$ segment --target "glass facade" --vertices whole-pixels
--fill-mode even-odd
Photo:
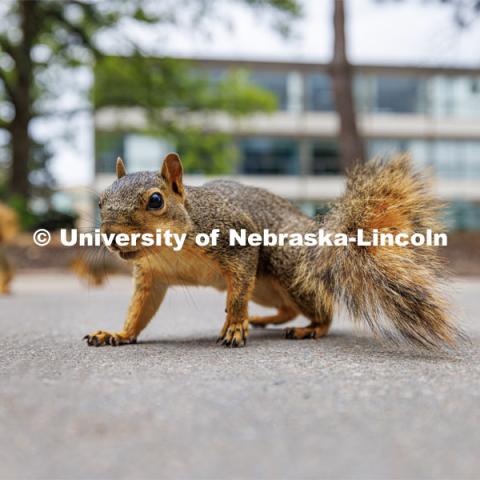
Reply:
[[[422,114],[434,117],[480,118],[480,76],[460,76],[435,74],[429,75],[422,73],[417,75],[400,73],[377,74],[371,73],[357,73],[354,77],[354,93],[357,111],[361,113]],[[334,95],[330,76],[325,72],[311,73],[303,73],[293,70],[275,71],[259,70],[250,71],[250,78],[253,83],[273,93],[278,99],[279,110],[322,112],[331,112],[335,110]],[[227,70],[219,67],[209,69],[210,77],[214,80],[225,74]]]
[[[480,77],[459,77],[435,75],[431,76],[357,74],[354,79],[354,89],[357,112],[364,113],[421,114],[437,117],[480,118]],[[330,112],[334,111],[334,95],[330,77],[324,73],[310,73],[304,75],[303,111]],[[297,101],[291,98],[292,94],[288,87],[292,72],[254,72],[251,77],[254,82],[275,94],[279,101],[279,110],[288,110],[290,105]]]
[[[338,154],[337,141],[328,139],[318,140],[294,139],[250,137],[240,140],[237,145],[240,153],[239,173],[246,174],[272,174],[295,175],[301,174],[312,175],[324,175],[339,174]],[[302,151],[305,156],[301,162]]]
[[[331,79],[327,74],[310,74],[306,76],[306,84],[305,107],[306,111],[327,111],[329,112],[334,111],[334,98]]]
[[[475,202],[455,201],[448,204],[446,215],[446,223],[448,228],[452,230],[476,230],[480,229],[480,203]]]
[[[454,201],[447,204],[443,212],[443,217],[442,221],[449,232],[457,230],[466,231],[480,229],[480,203],[476,202],[458,201]],[[331,203],[320,201],[316,202],[304,201],[298,201],[294,204],[306,214],[312,217],[316,217],[320,220],[328,212],[331,207]]]
[[[389,76],[376,76],[376,93],[373,108],[375,112],[402,113],[425,113],[425,82],[423,78],[411,77]]]
[[[366,70],[354,76],[354,94],[357,112],[365,116],[367,128],[373,116],[378,114],[372,125],[383,119],[408,119],[410,115],[417,115],[416,124],[426,126],[424,138],[421,131],[415,133],[415,138],[366,138],[365,145],[368,157],[386,157],[408,151],[418,166],[430,166],[440,177],[456,179],[480,179],[480,138],[469,132],[474,123],[468,120],[480,119],[480,75],[429,73],[424,69],[392,73],[390,69],[382,69],[382,73]],[[331,78],[323,72],[295,70],[295,66],[280,66],[285,71],[263,65],[250,73],[250,81],[273,93],[278,98],[278,109],[292,115],[279,115],[275,122],[279,121],[280,131],[269,127],[263,133],[242,129],[242,136],[234,140],[240,162],[231,166],[231,173],[258,175],[332,175],[340,173],[337,141],[329,136],[334,130],[331,113],[335,111],[334,96]],[[174,150],[174,146],[157,137],[131,132],[120,133],[96,131],[96,172],[111,173],[115,171],[115,160],[118,155],[124,156],[128,168],[133,171],[157,169],[161,159],[167,151]],[[454,202],[450,208],[457,228],[480,228],[480,205],[465,202]],[[452,128],[448,138],[435,138],[435,123],[442,119],[441,128]],[[208,70],[213,81],[223,76],[229,67],[221,65]],[[311,126],[319,124],[324,131],[316,136]],[[466,122],[468,130],[459,129],[460,122]],[[306,126],[306,134],[301,129],[302,123]],[[287,128],[293,124],[292,133]]]
[[[132,171],[154,171],[159,169],[162,160],[168,152],[173,150],[172,146],[167,142],[161,139],[149,135],[133,134],[129,134],[124,136],[124,151],[126,167]]]
[[[244,174],[319,175],[340,174],[340,169],[338,162],[338,145],[336,139],[300,139],[277,137],[259,137],[253,136],[239,139],[236,143],[240,159],[237,168],[238,172]],[[371,139],[366,142],[367,156],[387,158],[398,153],[409,153],[414,159],[416,164],[421,167],[432,167],[438,176],[452,178],[480,178],[480,140],[433,140],[411,139]],[[101,173],[112,173],[115,169],[116,156],[122,156],[131,171],[150,170],[157,169],[163,156],[170,151],[175,150],[175,146],[161,138],[137,133],[124,133],[96,132],[96,172]]]
[[[115,172],[116,158],[119,156],[124,157],[124,134],[117,132],[109,132],[97,131],[95,137],[95,148],[96,170],[97,173],[111,173]]]
[[[255,84],[271,92],[277,97],[279,110],[286,110],[289,103],[288,92],[288,72],[279,72],[255,71],[250,73],[250,81]]]
[[[430,94],[431,112],[433,116],[440,117],[450,117],[471,118],[480,117],[480,78],[462,76],[456,77],[436,76],[431,78],[430,83]]]
[[[115,173],[116,157],[121,156],[126,164],[127,170],[136,171],[155,170],[159,168],[161,161],[166,153],[173,150],[172,145],[159,138],[149,135],[137,133],[105,132],[97,131],[95,138],[96,168],[96,173]]]
[[[311,149],[311,169],[310,174],[318,175],[339,174],[340,172],[340,168],[338,160],[338,143],[334,140],[324,140],[322,141],[318,141],[312,142]]]
[[[433,168],[436,174],[442,177],[455,178],[480,178],[480,140],[426,140],[396,139],[374,139],[367,142],[367,151],[369,157],[379,156],[388,158],[391,155],[399,153],[409,153],[415,161],[418,166],[423,167],[429,166]]]
[[[401,153],[408,153],[415,159],[415,163],[421,167],[433,166],[435,162],[432,156],[432,143],[424,140],[400,139],[373,139],[368,141],[366,146],[367,156],[371,158],[374,157],[388,158],[393,155]]]
[[[299,174],[300,170],[299,153],[299,142],[294,140],[279,138],[263,138],[253,137],[240,140],[238,144],[241,160],[239,168],[239,173],[248,174],[273,174],[294,175]]]

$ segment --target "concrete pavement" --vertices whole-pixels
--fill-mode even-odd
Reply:
[[[128,278],[112,278],[104,289],[87,290],[75,278],[61,274],[31,274],[17,277],[14,296],[0,299],[1,346],[0,351],[0,478],[403,478],[442,478],[469,479],[480,478],[480,280],[457,280],[453,285],[453,296],[472,343],[454,355],[435,355],[385,345],[339,318],[327,339],[299,341],[284,340],[281,329],[253,331],[247,349],[228,350],[214,343],[223,321],[224,296],[211,290],[179,289],[168,294],[163,307],[136,346],[88,348],[80,338],[94,329],[118,329],[123,322],[131,288]]]

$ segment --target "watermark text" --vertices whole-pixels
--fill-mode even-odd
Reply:
[[[81,232],[76,229],[60,229],[60,243],[65,246],[96,247],[102,246],[123,248],[134,247],[168,247],[177,252],[183,249],[188,241],[192,241],[197,245],[202,247],[223,245],[236,246],[256,246],[273,247],[277,246],[340,247],[352,244],[362,247],[374,247],[447,246],[448,238],[446,233],[441,233],[430,231],[412,233],[400,232],[396,233],[379,231],[377,228],[367,232],[361,229],[352,234],[330,232],[321,228],[314,232],[300,233],[289,233],[275,232],[265,229],[261,232],[250,232],[245,229],[229,229],[225,235],[217,228],[207,233],[197,233],[190,236],[186,233],[180,233],[159,229],[154,232],[120,233],[107,233],[97,229],[91,232]],[[52,235],[46,230],[42,229],[36,231],[33,235],[33,239],[36,245],[41,246],[49,245]]]

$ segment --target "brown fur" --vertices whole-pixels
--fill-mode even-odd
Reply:
[[[304,257],[297,269],[296,282],[299,287],[317,295],[318,304],[324,304],[325,292],[318,289],[318,281],[328,287],[329,294],[335,302],[344,302],[355,319],[363,320],[376,332],[382,333],[389,337],[399,336],[413,343],[428,347],[453,344],[460,335],[449,313],[448,305],[441,292],[440,287],[444,269],[437,256],[434,247],[361,247],[351,243],[347,246],[304,251]],[[375,228],[384,233],[412,232],[424,233],[430,228],[434,233],[440,230],[439,216],[441,205],[432,196],[427,178],[422,174],[413,170],[410,159],[405,156],[399,156],[387,163],[376,160],[355,168],[348,177],[346,192],[325,219],[323,226],[326,230],[354,235],[359,227],[368,231]]]
[[[130,269],[126,268],[124,264],[121,263],[121,260],[109,253],[108,255],[101,255],[101,251],[93,249],[86,254],[78,255],[70,262],[70,268],[79,278],[85,282],[88,287],[99,287],[104,285],[109,275],[130,273]],[[99,255],[101,259],[99,262]]]
[[[14,276],[13,273],[13,268],[8,260],[3,248],[0,245],[0,295],[4,294],[5,295],[11,293],[10,286],[11,282]]]
[[[354,170],[348,177],[347,191],[321,225],[303,214],[287,201],[264,190],[228,181],[212,181],[199,188],[183,186],[181,162],[176,154],[168,154],[160,172],[127,174],[121,159],[117,164],[117,181],[101,195],[102,230],[106,232],[152,233],[159,229],[188,234],[183,250],[176,252],[165,246],[148,248],[132,247],[113,247],[121,257],[134,263],[135,291],[123,330],[117,333],[99,331],[85,337],[90,345],[133,343],[158,309],[170,285],[204,285],[227,291],[226,316],[219,338],[226,346],[240,346],[246,343],[249,319],[248,304],[250,300],[278,309],[277,316],[249,318],[252,323],[260,326],[287,322],[301,313],[311,321],[307,327],[286,329],[287,339],[320,338],[327,333],[332,321],[335,304],[343,300],[355,318],[362,319],[376,331],[384,331],[381,322],[385,316],[403,337],[425,346],[454,343],[457,331],[447,313],[447,306],[435,287],[441,270],[432,249],[390,247],[368,248],[355,246],[341,247],[229,246],[228,229],[245,229],[248,234],[268,229],[272,232],[315,232],[320,228],[354,235],[358,227],[367,230],[377,228],[382,232],[423,232],[428,228],[437,231],[439,206],[431,196],[425,178],[413,172],[409,159],[401,156],[386,164],[371,162]],[[207,233],[217,227],[222,232],[217,246],[198,247],[193,241],[197,233]],[[152,193],[160,193],[163,199],[162,207],[151,209],[148,202]]]
[[[10,294],[10,285],[14,275],[13,267],[12,266],[3,247],[4,244],[10,241],[14,238],[18,231],[19,226],[18,221],[18,217],[15,211],[3,204],[0,204],[0,294]]]

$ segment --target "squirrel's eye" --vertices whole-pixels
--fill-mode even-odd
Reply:
[[[149,209],[160,209],[163,207],[164,203],[162,195],[159,193],[155,192],[150,196],[147,207]]]

